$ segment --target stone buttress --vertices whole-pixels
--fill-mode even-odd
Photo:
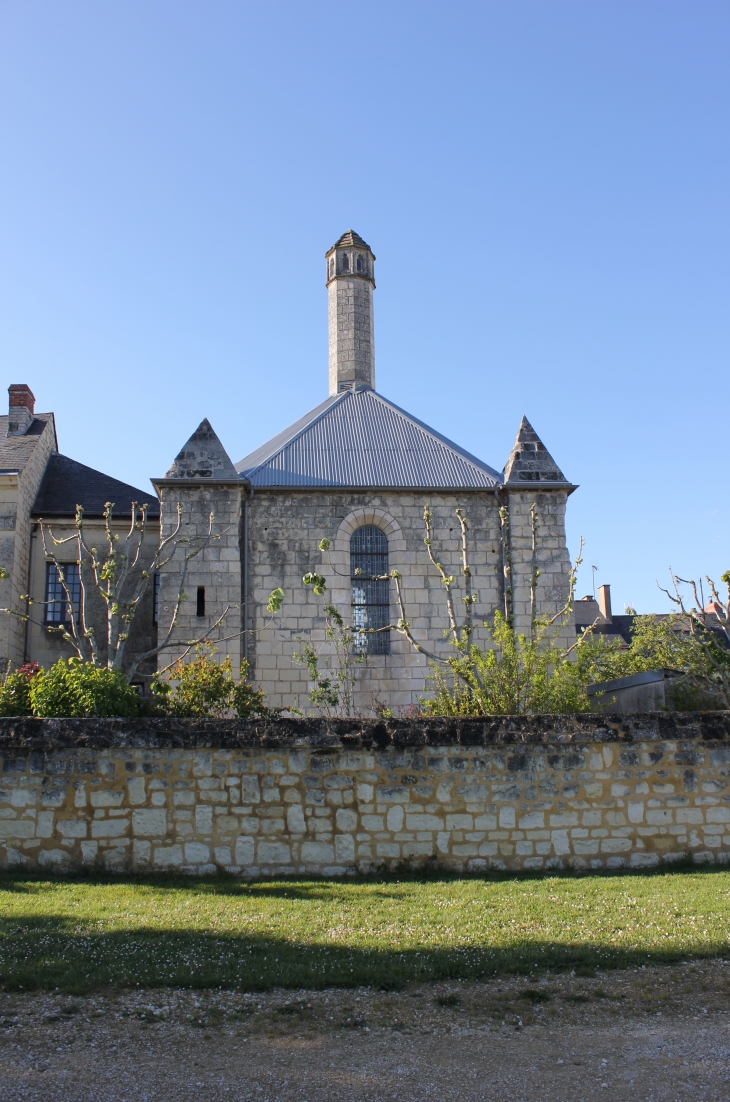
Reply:
[[[187,642],[209,634],[216,646],[218,660],[230,655],[236,678],[243,654],[242,635],[242,584],[241,561],[242,483],[217,436],[206,418],[186,443],[163,479],[152,479],[160,497],[162,541],[177,528],[179,506],[181,523],[174,552],[160,571],[158,585],[158,639],[161,643],[169,630],[182,580],[184,596],[171,637],[172,647],[159,655],[157,668],[162,668],[184,652]]]

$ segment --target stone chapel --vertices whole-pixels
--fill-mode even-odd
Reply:
[[[71,527],[76,504],[83,504],[88,518],[100,517],[104,500],[115,500],[119,519],[132,500],[150,503],[150,540],[171,533],[181,511],[183,535],[205,539],[212,513],[215,538],[186,566],[185,598],[172,634],[173,647],[158,665],[168,665],[186,639],[210,633],[220,656],[231,655],[235,669],[247,659],[251,679],[265,692],[268,705],[312,714],[307,670],[294,656],[304,639],[321,649],[323,665],[327,659],[324,605],[330,601],[358,633],[354,710],[369,715],[386,706],[397,714],[427,691],[428,662],[396,628],[400,616],[392,583],[381,578],[394,569],[400,573],[407,619],[414,638],[433,653],[450,654],[444,587],[424,545],[424,507],[433,511],[433,551],[449,575],[461,576],[461,531],[456,509],[467,517],[476,638],[488,639],[481,626],[499,608],[513,616],[516,626],[529,632],[531,576],[538,568],[537,611],[554,615],[567,601],[570,565],[564,523],[567,498],[576,487],[568,482],[525,417],[502,473],[392,403],[376,389],[373,314],[376,257],[365,241],[350,229],[325,254],[329,328],[329,394],[318,406],[235,464],[206,418],[201,422],[163,477],[152,478],[155,493],[137,490],[58,454],[53,414],[35,415],[29,387],[10,387],[10,416],[0,419],[0,501],[0,562],[12,576],[0,582],[0,605],[6,607],[29,593],[40,612],[25,627],[10,616],[0,619],[0,657],[12,666],[32,659],[48,665],[68,646],[42,630],[49,616],[64,617],[63,595],[53,591],[53,567],[44,561],[37,528],[41,516]],[[185,558],[179,553],[162,570],[136,627],[141,648],[169,630]],[[322,574],[328,583],[324,599],[301,581],[306,572]],[[265,606],[275,588],[285,591],[283,607],[273,618]],[[534,504],[538,520],[535,547],[529,513]],[[574,641],[574,627],[565,629],[566,642]],[[329,552],[318,549],[323,538],[330,542]]]

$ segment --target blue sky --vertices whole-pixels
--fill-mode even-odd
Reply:
[[[162,473],[204,415],[210,419],[235,462],[321,400],[327,391],[325,250],[350,226],[368,240],[377,256],[376,361],[379,391],[496,467],[502,468],[524,412],[569,478],[581,485],[569,502],[569,545],[587,539],[580,593],[591,590],[591,563],[613,588],[614,609],[664,610],[667,604],[655,586],[671,566],[686,577],[729,568],[728,465],[730,7],[725,2],[542,2],[368,3],[127,0],[123,3],[0,0],[0,357],[6,382],[29,382],[40,410],[55,410],[63,453],[143,488]]]

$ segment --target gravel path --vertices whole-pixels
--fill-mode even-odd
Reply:
[[[592,977],[564,976],[413,987],[397,994],[369,990],[305,992],[275,991],[261,995],[222,991],[152,990],[75,997],[59,994],[0,994],[0,1098],[5,1102],[27,1099],[42,1102],[173,1102],[208,1098],[268,1102],[421,1102],[432,1099],[567,1102],[593,1098],[668,1102],[730,1099],[730,962],[719,961],[602,974]]]

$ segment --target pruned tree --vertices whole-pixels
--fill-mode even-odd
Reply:
[[[515,631],[512,613],[508,517],[501,517],[505,603],[482,617],[482,626],[487,636],[482,646],[474,641],[476,599],[469,557],[469,521],[461,509],[455,511],[460,527],[459,570],[450,573],[437,549],[432,510],[427,504],[424,510],[424,542],[429,562],[442,583],[447,625],[445,635],[453,649],[450,654],[439,653],[430,642],[416,638],[410,621],[400,573],[396,570],[370,580],[393,582],[399,616],[396,622],[376,629],[345,628],[352,634],[398,631],[415,651],[430,660],[437,698],[445,710],[463,714],[479,714],[547,710],[580,710],[581,686],[563,672],[574,652],[590,638],[590,629],[567,649],[560,642],[561,633],[571,618],[578,569],[582,562],[583,540],[569,575],[567,601],[551,618],[538,616],[537,587],[540,574],[537,564],[538,511],[535,505],[531,508],[532,556],[530,575],[530,598],[531,620],[529,636]],[[312,571],[302,579],[320,596],[326,593],[326,578]],[[318,547],[327,554],[330,541],[323,538]],[[330,561],[329,567],[339,573]]]
[[[675,607],[682,624],[686,625],[692,638],[700,649],[704,658],[705,671],[703,679],[707,690],[721,698],[725,708],[730,709],[730,570],[723,572],[720,580],[726,587],[724,598],[720,595],[719,586],[708,576],[698,580],[682,578],[673,574],[670,569],[672,590],[659,586]]]
[[[306,666],[312,686],[309,695],[310,701],[328,717],[337,716],[347,717],[353,714],[356,667],[366,661],[368,655],[355,652],[356,634],[353,629],[346,626],[342,616],[333,604],[327,602],[324,607],[325,621],[325,648],[316,647],[307,639],[296,637],[301,649],[294,653],[295,660]],[[305,584],[314,586],[316,595],[322,595],[326,587],[325,579],[318,575],[309,573],[303,580]]]
[[[148,506],[132,502],[129,526],[124,534],[114,531],[114,503],[106,502],[100,541],[90,532],[81,506],[77,505],[73,533],[68,536],[57,536],[51,523],[41,519],[39,523],[45,560],[54,565],[65,597],[68,623],[49,624],[44,620],[40,626],[59,635],[71,646],[81,661],[118,670],[126,667],[130,680],[142,663],[173,647],[186,653],[207,640],[223,623],[230,610],[229,605],[201,635],[188,639],[173,639],[180,609],[185,598],[185,588],[190,562],[224,534],[214,532],[214,514],[210,512],[207,533],[190,536],[182,532],[182,507],[178,502],[176,525],[152,552],[145,544],[148,533]],[[156,574],[163,571],[177,554],[183,557],[170,623],[163,637],[156,645],[126,659],[131,625]],[[80,597],[77,608],[67,571],[69,548],[78,567]],[[32,598],[24,595],[22,609],[4,608],[0,611],[32,621]],[[94,605],[98,608],[101,601],[101,616],[95,615]],[[60,548],[67,549],[62,559]]]

